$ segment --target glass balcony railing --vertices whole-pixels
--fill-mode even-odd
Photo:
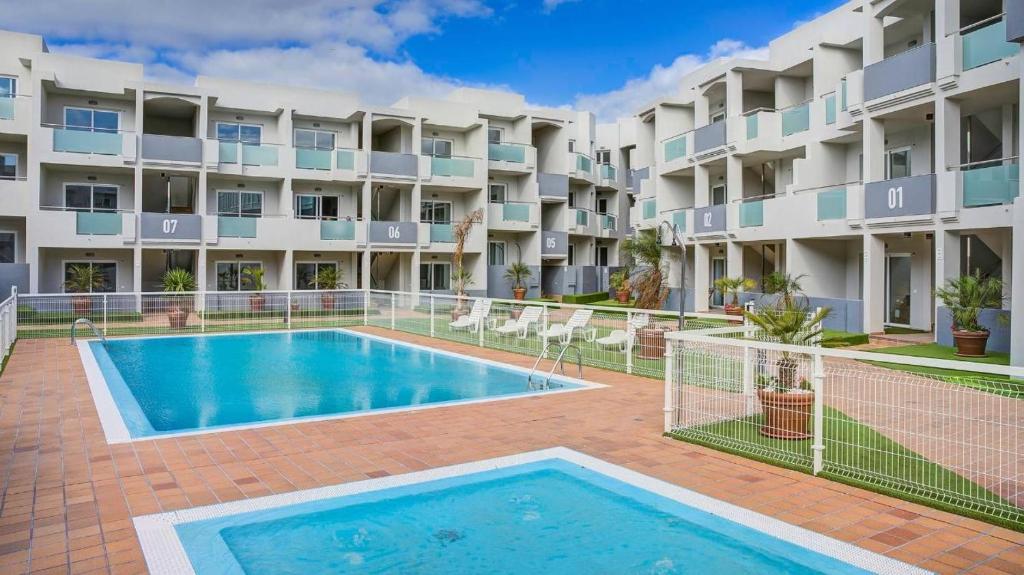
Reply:
[[[0,120],[13,120],[14,116],[15,98],[11,97],[0,97]]]
[[[822,190],[817,193],[816,203],[817,209],[817,221],[839,220],[847,218],[847,191],[844,187],[840,189]]]
[[[576,153],[575,170],[579,172],[583,172],[587,174],[592,174],[592,162],[591,158],[583,154]]]
[[[664,142],[664,154],[666,162],[685,157],[687,152],[687,141],[686,134],[680,134],[669,139]]]
[[[348,220],[321,220],[320,225],[320,240],[355,240],[355,222]]]
[[[430,243],[453,243],[453,224],[444,224],[432,223],[430,226]]]
[[[278,150],[276,146],[261,144],[250,144],[246,143],[221,141],[219,145],[219,163],[226,164],[239,164],[253,166],[278,166]]]
[[[600,214],[601,224],[601,229],[611,231],[615,231],[617,223],[616,220],[616,216],[609,214]]]
[[[617,171],[614,165],[607,164],[600,164],[600,176],[602,180],[608,180],[615,181],[617,178]]]
[[[841,80],[840,87],[840,98],[839,107],[840,111],[847,111],[848,107],[848,102],[847,95],[848,91],[847,86],[847,80],[845,77]]]
[[[468,158],[442,157],[431,157],[431,172],[433,176],[461,177],[468,178],[474,177],[475,170],[473,160]]]
[[[257,220],[260,218],[251,217],[229,216],[220,215],[218,218],[218,237],[233,238],[255,238],[257,235]]]
[[[589,225],[589,212],[585,210],[581,209],[576,209],[575,222],[576,226],[580,226],[585,227]]]
[[[677,212],[672,213],[671,220],[673,225],[679,233],[685,233],[687,230],[687,220],[686,216],[687,212],[685,210],[675,211]]]
[[[763,200],[757,200],[755,201],[745,201],[740,204],[739,209],[739,213],[740,227],[759,227],[764,225]]]
[[[825,99],[825,125],[831,125],[836,123],[837,114],[836,101],[836,94],[833,93],[826,96]]]
[[[521,222],[528,223],[530,219],[530,205],[525,203],[504,203],[502,209],[502,220],[508,222]]]
[[[336,150],[336,165],[338,170],[355,170],[355,150]]]
[[[79,235],[120,235],[122,232],[122,217],[120,213],[112,212],[76,212],[76,233]]]
[[[656,203],[656,199],[651,199],[643,201],[642,209],[643,219],[647,220],[655,218],[657,214]]]
[[[1000,164],[991,166],[962,170],[963,207],[976,207],[1011,203],[1019,194],[1019,164]]]
[[[746,116],[746,136],[747,140],[755,139],[758,137],[759,127],[758,115],[755,113]]]
[[[968,70],[1013,56],[1020,50],[1018,44],[1006,41],[1006,23],[1004,19],[970,31],[962,35],[963,69]]]
[[[801,105],[795,106],[782,111],[782,118],[781,123],[783,136],[788,136],[808,130],[810,126],[810,105],[806,103]]]
[[[330,170],[332,162],[331,159],[331,150],[306,148],[295,148],[296,157],[295,160],[296,164],[296,168],[302,169],[325,170]]]
[[[494,161],[500,161],[516,163],[525,163],[526,159],[526,146],[522,144],[500,143],[488,143],[488,159]]]
[[[118,132],[101,132],[81,129],[61,128],[53,128],[53,150],[59,152],[84,153],[104,155],[121,155],[123,151],[123,134]]]

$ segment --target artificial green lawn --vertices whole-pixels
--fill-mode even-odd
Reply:
[[[868,334],[840,331],[838,330],[824,329],[822,337],[822,346],[828,348],[845,347],[870,343]]]
[[[869,364],[900,371],[936,377],[949,382],[1020,399],[1024,397],[1024,382],[1002,375],[981,373],[964,370],[954,370],[886,362],[867,361]],[[988,356],[983,358],[968,358],[955,356],[955,348],[940,345],[936,343],[873,349],[869,352],[977,363],[991,365],[1009,365],[1010,359],[1009,354],[996,352],[988,352]]]
[[[1001,512],[1020,517],[1020,509],[984,488],[952,472],[851,418],[841,411],[825,406],[824,411],[824,433],[823,470],[820,476],[962,515],[970,515],[1024,532],[1024,522],[1008,520],[999,516]],[[759,415],[701,426],[668,434],[672,437],[704,446],[804,472],[810,472],[813,458],[810,440],[791,441],[763,437],[758,431],[763,423],[763,416]],[[971,511],[969,506],[981,500],[993,513]],[[960,494],[961,501],[951,499],[951,494]]]

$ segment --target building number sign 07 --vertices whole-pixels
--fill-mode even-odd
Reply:
[[[898,209],[903,207],[903,186],[893,187],[888,189],[888,206],[890,210]]]
[[[165,234],[174,234],[176,230],[178,223],[178,219],[163,219],[162,224],[162,232]]]

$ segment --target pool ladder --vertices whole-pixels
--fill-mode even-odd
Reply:
[[[102,331],[90,320],[87,318],[81,317],[74,321],[71,327],[71,341],[72,345],[76,345],[76,329],[78,324],[82,323],[89,327],[95,336],[100,339],[104,343],[106,343],[106,338]]]
[[[550,380],[553,375],[556,368],[561,368],[561,374],[565,375],[564,361],[566,352],[571,349],[575,351],[578,370],[578,379],[582,379],[583,375],[582,356],[581,352],[578,346],[570,344],[562,346],[561,344],[553,342],[547,344],[537,358],[528,376],[528,390],[549,389],[550,385]],[[535,384],[533,378],[542,359],[546,357],[550,348],[561,347],[553,366],[546,376]]]

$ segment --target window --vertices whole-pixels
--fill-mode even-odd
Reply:
[[[12,77],[0,77],[0,97],[13,98],[17,93],[17,79]]]
[[[13,232],[0,232],[0,263],[15,263],[16,259],[16,234]]]
[[[240,142],[258,145],[262,143],[262,127],[258,125],[223,122],[216,123],[217,139],[221,141],[234,142]]]
[[[246,270],[251,269],[263,269],[263,264],[260,262],[241,262],[232,261],[228,262],[216,262],[217,284],[217,291],[255,291],[255,286],[247,278]]]
[[[711,116],[710,120],[712,124],[720,122],[726,119],[726,115],[724,111],[723,112],[719,112]]]
[[[65,184],[65,209],[73,211],[86,211],[111,212],[117,210],[118,187],[109,185],[77,184]]]
[[[218,211],[218,215],[231,216],[254,217],[260,217],[262,214],[263,192],[243,191],[232,191],[217,191],[218,204],[217,207]]]
[[[66,282],[72,278],[72,269],[77,266],[87,267],[90,268],[101,277],[100,285],[91,288],[90,293],[107,293],[114,292],[117,272],[117,266],[115,262],[77,261],[64,262],[64,277]]]
[[[488,265],[497,265],[501,266],[505,265],[506,242],[502,241],[488,241]]]
[[[569,139],[568,142],[568,150],[570,153],[575,152],[576,144],[576,143],[575,139]]]
[[[0,153],[0,180],[11,180],[16,179],[17,173],[18,155],[9,153]]]
[[[298,148],[302,148],[324,150],[333,150],[335,146],[335,133],[327,131],[308,129],[295,129],[294,134],[294,146]]]
[[[721,205],[726,203],[726,185],[718,185],[713,187],[712,188],[712,198],[711,205]]]
[[[567,265],[571,266],[575,265],[575,247],[573,244],[569,244],[568,247]]]
[[[611,164],[610,160],[611,154],[610,150],[598,150],[596,153],[596,160],[598,164]]]
[[[338,265],[333,262],[299,262],[295,264],[295,289],[302,290],[315,290],[320,289],[331,290],[336,289],[336,285],[326,285],[322,287],[318,285],[317,278],[320,272],[325,269],[333,269],[337,272]]]
[[[450,224],[452,220],[452,202],[426,201],[421,203],[420,221],[424,223],[441,224]]]
[[[450,140],[435,138],[421,138],[421,153],[422,155],[446,158],[451,158],[453,149],[453,142]]]
[[[296,195],[295,202],[295,212],[296,218],[303,219],[313,219],[334,220],[338,220],[339,198],[335,196],[325,196],[305,194]]]
[[[567,199],[568,199],[568,207],[570,208],[574,208],[576,204],[576,193],[574,192],[569,192]]]
[[[491,183],[489,186],[489,202],[502,204],[506,202],[507,192],[507,184],[503,183]]]
[[[911,149],[910,147],[895,149],[886,151],[886,180],[907,177],[911,176]]]
[[[69,108],[64,108],[64,127],[70,130],[80,130],[90,132],[97,132],[116,133],[121,126],[121,114],[112,110],[95,110],[91,108]]]
[[[420,291],[443,290],[450,290],[451,267],[450,263],[438,262],[420,264]]]
[[[603,214],[608,213],[608,198],[599,198],[597,201],[597,212]]]
[[[595,254],[596,266],[608,266],[608,256],[609,254],[607,246],[597,246]]]
[[[497,144],[501,144],[504,140],[504,128],[498,127],[489,127],[487,137],[488,135],[488,143]]]

